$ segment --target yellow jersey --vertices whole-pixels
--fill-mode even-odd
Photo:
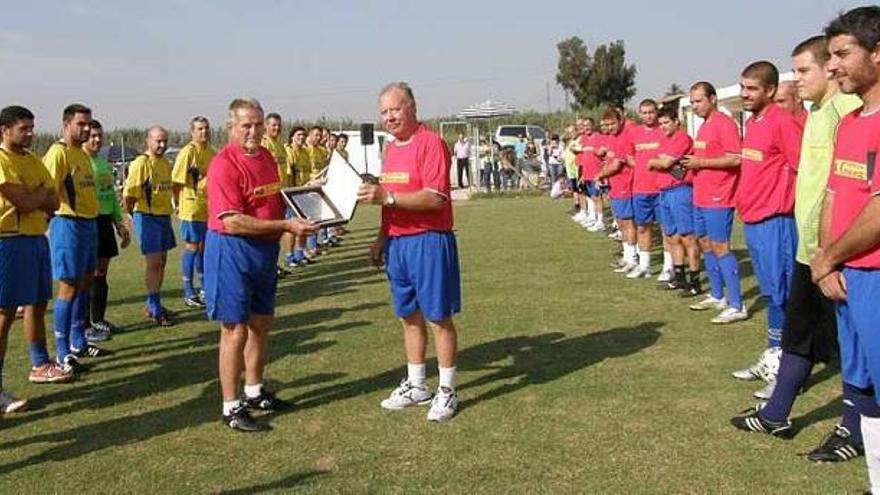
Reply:
[[[163,157],[140,155],[130,164],[127,178],[122,195],[136,199],[134,211],[146,214],[163,216],[172,214],[172,185],[171,176],[172,168],[169,162]]]
[[[14,184],[21,185],[31,191],[41,186],[54,191],[54,183],[48,171],[39,158],[29,151],[20,154],[0,148],[0,184]],[[0,194],[0,237],[10,237],[24,235],[33,236],[44,235],[47,230],[48,225],[46,213],[39,209],[26,213],[20,213],[10,201]]]
[[[55,215],[90,219],[97,217],[99,209],[97,193],[90,159],[86,152],[80,147],[74,147],[62,141],[58,141],[51,145],[43,158],[43,162],[53,180],[55,189],[59,199],[60,206]]]
[[[317,174],[329,163],[330,155],[329,150],[325,147],[321,145],[315,146],[306,145],[305,148],[308,154],[311,164],[311,170],[307,180],[311,180],[317,177]]]
[[[181,220],[205,222],[208,217],[206,182],[208,167],[216,152],[209,144],[201,146],[191,142],[182,148],[176,158],[172,173],[172,183],[183,187],[179,193],[178,216]]]
[[[287,172],[287,160],[285,148],[280,139],[272,139],[265,134],[262,139],[261,145],[268,150],[275,159],[277,165],[280,181],[282,185],[287,184],[289,179]]]
[[[297,147],[287,146],[288,158],[288,162],[289,170],[295,173],[296,184],[301,186],[308,182],[311,177],[312,171],[311,157],[305,147]]]

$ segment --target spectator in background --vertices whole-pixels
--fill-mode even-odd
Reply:
[[[348,139],[349,139],[347,135],[343,133],[339,133],[338,137],[335,150],[344,158],[349,161],[349,155],[347,149]]]
[[[485,139],[481,141],[478,150],[478,155],[481,163],[480,174],[480,186],[487,191],[491,191],[491,186],[492,180],[496,172],[496,165],[494,161],[492,146]]]
[[[463,174],[467,173],[468,187],[472,185],[472,181],[470,169],[471,147],[468,139],[463,134],[459,134],[458,140],[454,146],[454,153],[456,160],[457,166],[458,188],[464,188],[463,179]]]
[[[795,117],[796,122],[803,128],[806,122],[808,114],[804,106],[803,101],[799,96],[797,90],[795,81],[780,82],[774,100],[775,102],[786,111]]]
[[[564,174],[562,156],[564,150],[558,135],[554,134],[550,138],[549,143],[544,146],[546,158],[547,169],[549,182],[552,184]]]

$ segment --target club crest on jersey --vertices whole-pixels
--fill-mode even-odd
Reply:
[[[639,143],[635,145],[635,151],[645,151],[654,150],[659,148],[659,142],[647,142],[645,143]]]
[[[866,164],[856,162],[842,159],[836,159],[834,163],[834,173],[839,176],[857,180],[861,180],[864,181],[868,179],[868,173]]]
[[[381,174],[380,183],[387,184],[405,184],[409,183],[410,174],[406,172],[385,172]]]
[[[741,154],[742,152],[742,158],[752,161],[756,161],[758,162],[763,161],[763,153],[762,151],[749,148],[743,148]]]
[[[693,142],[693,148],[696,149],[704,150],[708,147],[707,146],[705,141],[703,141],[697,140]]]
[[[261,198],[276,194],[280,191],[282,187],[280,182],[276,182],[268,184],[254,188],[253,193],[254,198]]]

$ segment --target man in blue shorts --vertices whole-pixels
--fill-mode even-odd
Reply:
[[[250,410],[280,410],[290,408],[292,404],[278,398],[263,386],[263,377],[268,347],[268,333],[273,322],[276,285],[276,263],[279,252],[279,240],[282,234],[311,235],[315,230],[314,225],[296,218],[285,219],[285,205],[279,193],[282,185],[276,162],[268,150],[260,146],[264,127],[264,112],[259,102],[250,98],[237,98],[229,106],[229,143],[216,154],[208,170],[208,230],[205,249],[205,285],[207,314],[210,319],[220,322],[219,373],[222,402],[222,422],[231,429],[246,432],[266,431],[270,425],[251,417]],[[245,373],[244,398],[239,395],[242,369]]]
[[[444,140],[418,120],[415,100],[410,86],[402,81],[385,86],[378,97],[383,127],[396,138],[387,148],[379,185],[361,185],[358,196],[360,202],[382,205],[382,223],[376,240],[370,247],[372,261],[378,268],[385,262],[396,314],[403,322],[408,375],[380,406],[389,410],[400,410],[410,406],[431,404],[426,419],[435,422],[443,422],[453,417],[457,409],[458,399],[455,389],[455,364],[457,353],[457,335],[452,316],[460,311],[460,278],[457,248],[454,234],[449,175],[450,153]],[[425,357],[428,321],[433,332],[439,369],[439,386],[435,395],[430,393],[425,384]]]
[[[148,295],[144,315],[158,326],[167,327],[173,324],[170,313],[162,306],[160,293],[163,282],[168,250],[173,249],[176,243],[171,223],[172,203],[172,167],[164,157],[167,144],[167,130],[158,126],[153,126],[147,132],[145,144],[145,153],[139,156],[131,163],[123,193],[125,209],[134,216],[134,225],[139,241],[139,247],[145,258],[145,283]]]
[[[89,318],[88,309],[90,290],[97,261],[97,219],[99,207],[90,159],[81,146],[88,140],[91,121],[91,109],[79,104],[71,104],[63,110],[63,138],[50,146],[42,160],[52,177],[60,205],[49,225],[53,276],[58,282],[58,291],[53,310],[57,354],[56,358],[69,372],[78,373],[84,370],[78,359],[84,357],[102,357],[110,353],[87,342],[85,332]]]

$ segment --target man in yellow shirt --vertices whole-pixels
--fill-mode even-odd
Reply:
[[[305,147],[306,135],[306,128],[297,126],[291,129],[288,139],[288,145],[286,146],[289,181],[290,185],[303,186],[309,179],[311,175],[311,159]],[[305,238],[295,236],[292,247],[287,234],[281,239],[284,244],[288,269],[307,265],[312,261],[304,255]]]
[[[123,200],[125,209],[134,215],[134,226],[138,236],[140,249],[145,258],[145,284],[148,293],[145,314],[156,324],[163,327],[172,326],[171,314],[161,305],[160,291],[163,282],[168,250],[172,249],[176,243],[171,223],[172,203],[172,167],[164,157],[167,146],[167,131],[159,126],[153,126],[147,131],[145,153],[139,156],[131,163],[123,192]]]
[[[216,152],[210,144],[210,125],[206,117],[198,116],[192,119],[190,123],[191,142],[182,148],[177,156],[172,173],[173,194],[178,208],[178,217],[181,221],[181,235],[185,243],[185,248],[181,257],[184,288],[184,305],[194,308],[204,308],[204,301],[201,293],[194,290],[194,274],[199,277],[199,286],[203,288],[203,259],[204,243],[207,227],[207,209],[206,180],[208,167]]]
[[[310,130],[307,138],[305,147],[308,158],[310,171],[307,177],[304,173],[304,180],[303,185],[318,179],[320,174],[329,162],[330,155],[328,149],[323,145],[326,141],[325,134],[326,129],[319,126],[313,126]],[[311,258],[322,253],[319,248],[319,243],[326,243],[326,233],[327,229],[321,228],[317,234],[307,238],[305,254],[307,258]]]
[[[97,232],[98,200],[90,159],[82,148],[83,143],[88,140],[92,113],[89,108],[80,104],[72,104],[65,108],[62,115],[63,138],[50,146],[42,160],[53,179],[54,187],[60,203],[50,224],[50,235],[49,239],[52,256],[53,279],[58,280],[58,290],[53,310],[57,354],[56,358],[66,371],[78,373],[84,369],[77,359],[84,357],[101,357],[110,353],[88,343],[85,334],[88,317],[87,310],[93,276],[97,262]]]
[[[278,113],[272,112],[267,115],[265,119],[265,133],[261,141],[261,146],[268,150],[275,160],[278,168],[278,172],[281,184],[286,186],[290,181],[287,169],[287,153],[283,142],[281,138],[282,126],[282,121],[281,117]],[[290,234],[285,233],[282,237],[281,241],[281,245],[289,251],[289,247],[293,242]],[[276,272],[279,278],[283,278],[291,274],[290,270],[284,266],[278,266]]]
[[[33,137],[34,117],[30,111],[20,106],[10,106],[0,111],[0,131],[2,138],[0,149],[0,414],[11,413],[26,407],[27,401],[3,389],[2,374],[8,334],[16,317],[16,307],[24,307],[24,328],[32,365],[29,380],[35,383],[68,382],[76,378],[50,359],[46,344],[44,315],[52,290],[49,244],[45,236],[47,228],[47,215],[55,211],[59,206],[52,179],[38,158],[28,151]]]

